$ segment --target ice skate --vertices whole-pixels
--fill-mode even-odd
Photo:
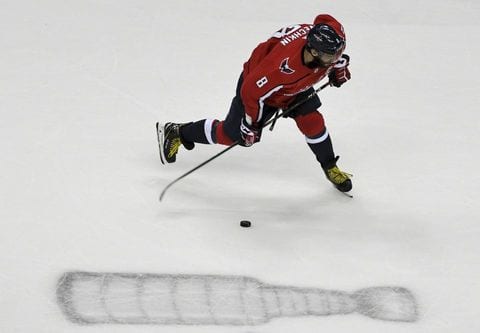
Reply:
[[[323,169],[327,178],[339,191],[344,192],[349,192],[352,188],[352,183],[350,177],[352,175],[342,171],[337,167],[336,163],[339,157],[337,156],[334,160],[326,165]]]
[[[160,157],[162,164],[169,163],[174,163],[176,160],[176,156],[181,145],[183,145],[188,151],[194,148],[194,142],[186,142],[182,141],[180,133],[180,128],[188,124],[183,124],[173,123],[169,122],[164,125],[157,122],[156,125],[158,142],[160,154]]]

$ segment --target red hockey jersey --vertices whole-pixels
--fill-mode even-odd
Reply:
[[[253,122],[257,122],[262,118],[264,105],[285,109],[294,99],[296,95],[308,89],[328,75],[334,64],[327,68],[308,68],[303,61],[303,49],[306,44],[306,36],[314,24],[327,24],[335,30],[337,34],[345,39],[345,35],[341,24],[330,15],[323,14],[317,16],[313,24],[300,24],[287,27],[279,30],[270,38],[256,47],[248,60],[244,65],[241,95],[245,108],[246,114],[251,117]]]

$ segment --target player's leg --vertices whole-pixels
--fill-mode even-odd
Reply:
[[[176,156],[182,144],[188,150],[194,149],[195,143],[204,144],[215,144],[230,145],[239,139],[237,133],[240,126],[241,118],[244,112],[243,104],[240,97],[240,90],[243,80],[241,75],[237,85],[237,93],[232,101],[229,113],[224,121],[220,121],[216,119],[204,119],[188,123],[177,123],[169,122],[164,125],[157,123],[157,132],[160,152],[160,156],[162,163],[172,163],[176,161]]]

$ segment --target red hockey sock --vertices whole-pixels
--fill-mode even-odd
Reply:
[[[228,146],[234,143],[234,141],[228,137],[223,128],[224,121],[222,121],[217,124],[215,133],[216,137],[217,144],[228,145]]]

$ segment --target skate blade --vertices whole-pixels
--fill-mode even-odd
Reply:
[[[162,164],[165,164],[166,159],[164,155],[163,147],[164,141],[164,126],[158,122],[157,121],[156,126],[157,136],[158,144],[160,159]]]

